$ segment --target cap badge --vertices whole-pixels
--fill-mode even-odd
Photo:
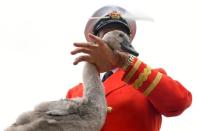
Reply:
[[[116,12],[118,11],[114,11],[108,14],[112,19],[120,19],[121,17],[120,13]]]

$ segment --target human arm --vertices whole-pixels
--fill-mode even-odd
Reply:
[[[151,69],[151,67],[147,65],[143,62],[141,61],[137,58],[135,58],[135,59],[131,64],[130,68],[125,72],[125,74],[122,79],[127,83],[132,84],[134,88],[135,88],[145,95],[158,112],[166,116],[175,116],[180,114],[187,108],[191,105],[192,100],[192,96],[190,92],[179,82],[178,81],[173,79],[169,76],[167,74],[164,69]]]
[[[165,73],[164,69],[153,69],[137,58],[136,58],[129,64],[129,68],[125,70],[125,74],[122,80],[131,85],[138,90],[143,93],[158,112],[166,116],[173,116],[181,114],[185,109],[191,105],[192,97],[190,92],[179,82],[173,79]],[[75,60],[74,65],[82,61],[87,61],[96,65],[100,72],[107,71],[117,67],[122,68],[128,63],[129,54],[123,52],[117,51],[113,51],[109,48],[107,46],[101,39],[95,36],[91,35],[92,40],[97,43],[94,45],[90,43],[78,43],[74,45],[77,47],[72,53],[73,54],[81,53],[82,52],[88,54],[80,56]]]

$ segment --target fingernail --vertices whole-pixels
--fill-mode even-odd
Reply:
[[[73,65],[77,65],[77,62],[75,61],[74,60]]]
[[[94,35],[90,33],[88,35],[89,37],[93,37]]]

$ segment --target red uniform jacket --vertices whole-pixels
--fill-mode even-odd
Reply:
[[[152,69],[137,58],[132,62],[131,66],[126,72],[120,69],[106,80],[104,83],[105,89],[105,93],[107,102],[107,106],[112,108],[111,112],[108,112],[105,124],[103,127],[102,131],[159,131],[160,129],[162,119],[161,115],[169,116],[173,116],[181,114],[186,108],[190,106],[192,99],[191,93],[184,88],[178,81],[174,80],[168,76],[163,69]],[[79,97],[83,95],[83,86],[84,85],[80,84],[69,90],[67,94],[67,98]]]

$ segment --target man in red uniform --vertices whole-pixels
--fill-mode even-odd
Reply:
[[[129,13],[123,8],[115,6],[105,6],[94,13],[92,17],[88,22],[85,29],[85,35],[88,42],[76,43],[74,44],[76,48],[70,53],[74,55],[82,52],[86,54],[76,58],[73,64],[78,64],[79,62],[86,61],[95,64],[99,72],[105,72],[116,69],[112,75],[104,81],[106,100],[107,100],[108,112],[105,124],[103,127],[102,131],[159,131],[161,126],[162,116],[175,116],[180,114],[191,105],[192,98],[191,94],[182,84],[168,76],[164,69],[161,68],[157,69],[153,69],[142,61],[137,58],[138,54],[131,45],[123,45],[121,48],[126,52],[112,51],[101,39],[106,32],[114,30],[120,30],[128,34],[132,42],[136,31],[136,24]],[[68,91],[67,98],[70,98],[82,96],[83,86],[81,83]],[[96,44],[92,44],[93,41]]]

